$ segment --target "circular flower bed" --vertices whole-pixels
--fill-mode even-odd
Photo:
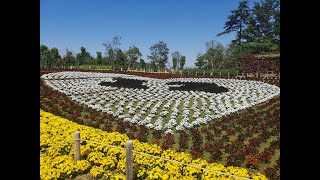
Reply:
[[[280,88],[276,86],[256,81],[229,79],[188,78],[156,79],[131,75],[89,72],[58,72],[43,75],[42,77],[47,85],[60,92],[64,93],[69,96],[74,100],[89,107],[112,115],[120,118],[126,121],[143,125],[150,129],[163,130],[167,133],[173,133],[175,130],[180,131],[201,124],[205,124],[209,121],[219,118],[268,100],[275,96],[280,94]]]

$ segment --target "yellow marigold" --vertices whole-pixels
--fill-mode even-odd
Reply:
[[[126,142],[129,138],[126,135],[115,132],[111,133],[78,124],[44,111],[40,109],[40,149],[42,150],[40,154],[40,179],[57,179],[72,178],[76,175],[89,171],[92,176],[100,178],[103,177],[109,179],[124,179],[126,167],[125,150],[107,146],[100,144],[104,144],[125,147]],[[233,177],[228,176],[206,170],[202,170],[174,162],[170,162],[163,159],[155,158],[134,152],[133,154],[134,170],[138,177],[150,179],[185,179],[187,180],[200,178],[203,179],[238,179]],[[162,150],[160,146],[153,144],[144,143],[137,140],[133,140],[133,146],[134,150],[168,159],[190,164],[208,169],[250,178],[263,180],[267,179],[262,173],[250,174],[245,168],[231,167],[227,168],[220,164],[214,163],[209,163],[203,159],[198,159],[192,160],[191,155],[183,152],[181,153],[171,149],[166,150]],[[73,137],[75,131],[80,131],[81,140],[80,145],[81,159],[75,164],[73,161]]]
[[[100,177],[104,174],[105,170],[104,171],[103,167],[99,166],[93,166],[90,171],[90,174],[94,177]]]

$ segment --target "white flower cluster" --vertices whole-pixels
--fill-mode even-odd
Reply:
[[[84,72],[59,72],[46,74],[41,77],[47,85],[60,92],[67,94],[74,100],[79,103],[84,104],[91,108],[116,116],[128,122],[134,123],[158,130],[163,130],[167,133],[173,133],[174,129],[180,131],[198,125],[207,123],[207,122],[249,107],[268,100],[275,96],[280,94],[280,88],[276,86],[257,81],[237,80],[233,79],[183,78],[176,78],[163,80],[130,75],[106,73]],[[229,92],[214,93],[199,91],[189,91],[169,90],[170,87],[183,87],[183,85],[167,85],[171,82],[191,82],[214,83],[218,85],[227,88]],[[115,87],[98,85],[102,82],[116,82],[113,78],[117,77],[147,81],[142,84],[148,88],[146,89],[121,88]]]

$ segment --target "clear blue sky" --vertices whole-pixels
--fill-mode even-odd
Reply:
[[[172,60],[171,53],[177,50],[186,56],[186,67],[194,67],[196,57],[199,52],[205,52],[205,43],[211,40],[215,40],[225,45],[229,44],[234,37],[234,33],[226,35],[217,38],[216,34],[223,31],[223,27],[226,20],[231,11],[237,8],[239,0],[151,0],[46,0],[40,0],[40,44],[44,44],[50,48],[56,47],[60,50],[67,48],[75,53],[79,52],[81,46],[85,47],[92,56],[96,58],[96,50],[105,53],[105,49],[102,43],[107,41],[111,41],[114,36],[122,36],[120,49],[124,50],[128,50],[129,46],[135,45],[139,48],[143,55],[143,59],[149,62],[146,55],[150,55],[150,47],[154,44],[160,41],[164,41],[169,49],[169,61],[172,66]]]

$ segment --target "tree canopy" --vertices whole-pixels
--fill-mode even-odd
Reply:
[[[279,51],[280,47],[280,4],[279,0],[265,0],[258,2],[254,2],[252,9],[248,5],[248,0],[240,1],[237,10],[232,10],[231,13],[228,17],[224,27],[225,30],[216,36],[220,36],[232,32],[236,32],[236,38],[232,41],[233,45],[238,46],[245,52],[252,53]]]
[[[168,49],[167,46],[163,41],[159,41],[159,43],[155,44],[154,45],[150,47],[151,54],[149,57],[149,55],[147,56],[154,64],[158,69],[162,70],[166,68],[166,64],[168,60],[169,47]]]

